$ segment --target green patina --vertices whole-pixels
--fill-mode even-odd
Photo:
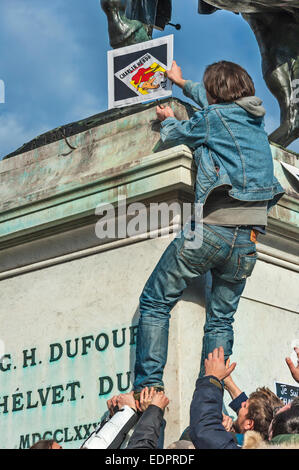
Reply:
[[[37,234],[41,231],[50,230],[61,225],[78,221],[93,215],[97,204],[109,203],[116,204],[119,195],[124,195],[130,200],[140,200],[153,194],[160,194],[172,187],[180,188],[192,194],[192,154],[187,147],[182,146],[167,150],[160,141],[159,126],[155,112],[156,102],[146,104],[111,110],[81,121],[57,128],[32,140],[0,162],[0,182],[1,186],[0,211],[0,244],[27,234]],[[280,163],[281,161],[297,166],[297,154],[272,144],[275,173],[279,180],[286,190],[286,195],[271,213],[272,219],[285,223],[294,231],[298,229],[298,195],[295,184]],[[171,99],[170,103],[179,119],[190,117],[195,108],[177,99]]]

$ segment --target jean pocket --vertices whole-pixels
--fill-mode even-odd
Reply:
[[[255,266],[258,257],[256,252],[251,252],[253,253],[244,254],[240,254],[238,258],[238,266],[234,276],[234,279],[238,280],[242,280],[247,278],[250,277]]]
[[[199,267],[208,267],[212,262],[218,253],[221,248],[222,247],[215,244],[209,240],[203,239],[200,240],[200,247],[199,244],[199,237],[195,242],[185,241],[180,251],[180,255],[189,265]],[[193,247],[191,246],[194,243]]]

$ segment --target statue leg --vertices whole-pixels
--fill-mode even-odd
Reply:
[[[299,101],[296,97],[294,88],[299,86],[299,42],[298,38],[299,16],[282,11],[278,14],[274,13],[256,14],[243,14],[244,18],[248,21],[256,36],[261,52],[262,58],[263,76],[268,87],[279,102],[281,114],[281,122],[280,127],[273,132],[269,137],[270,141],[274,142],[286,147],[299,137]]]
[[[108,22],[108,28],[111,46],[114,48],[118,48],[146,41],[152,39],[152,26],[143,24],[139,21],[128,19],[125,14],[127,0],[101,0],[101,6],[107,16]]]
[[[269,137],[270,141],[274,142],[286,147],[299,137],[299,94],[297,100],[295,98],[295,86],[299,89],[299,55],[297,60],[292,60],[287,63],[282,65],[275,70],[268,78],[267,84],[270,90],[279,101],[281,112],[281,124]]]

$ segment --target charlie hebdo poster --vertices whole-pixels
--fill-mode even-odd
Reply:
[[[171,68],[173,57],[173,35],[172,35],[135,45],[117,49],[108,52],[108,93],[109,109],[172,96],[172,84],[165,75],[165,71]]]

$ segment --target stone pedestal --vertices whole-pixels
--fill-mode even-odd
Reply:
[[[4,349],[4,357],[0,366],[0,423],[2,448],[26,448],[40,438],[53,438],[65,448],[78,448],[106,411],[106,400],[113,395],[131,389],[134,366],[136,334],[138,321],[138,298],[147,279],[181,223],[179,216],[155,230],[149,225],[134,236],[97,238],[95,230],[100,218],[95,212],[96,206],[106,203],[116,206],[120,198],[126,197],[127,203],[142,202],[148,207],[153,203],[177,203],[192,202],[194,177],[192,155],[188,147],[182,146],[167,149],[160,144],[154,104],[105,113],[42,136],[0,163],[0,234],[1,338]],[[276,174],[287,193],[270,215],[267,235],[258,244],[259,260],[252,276],[248,281],[235,318],[235,343],[233,359],[239,363],[233,378],[248,394],[258,386],[267,385],[274,391],[274,380],[294,384],[283,359],[291,353],[291,341],[299,337],[298,297],[298,198],[293,181],[283,170],[280,160],[296,166],[296,154],[272,146]],[[165,446],[179,438],[189,419],[189,407],[200,363],[201,344],[205,313],[205,288],[209,288],[209,275],[191,284],[172,313],[168,361],[165,373],[165,386],[171,403],[164,416],[167,422]],[[191,110],[178,100],[171,100],[178,118],[187,118]]]

